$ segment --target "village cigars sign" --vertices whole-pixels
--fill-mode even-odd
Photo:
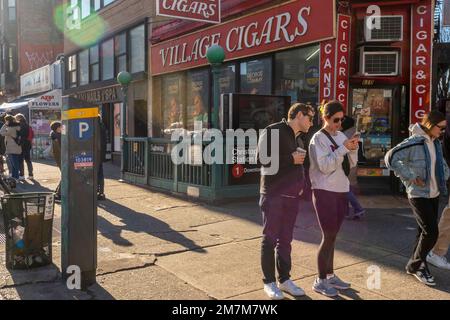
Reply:
[[[217,44],[224,48],[227,60],[231,60],[280,50],[334,38],[335,34],[335,0],[297,0],[283,4],[234,20],[152,46],[151,50],[152,74],[156,75],[183,70],[208,64],[205,53],[210,46]]]
[[[433,11],[434,5],[433,0],[425,0],[412,5],[412,21],[411,60],[411,90],[410,95],[411,99],[410,106],[410,123],[415,123],[421,120],[425,114],[431,110],[431,84],[432,62],[433,22]]]
[[[157,8],[157,15],[175,18],[213,23],[221,23],[221,0],[156,0]]]

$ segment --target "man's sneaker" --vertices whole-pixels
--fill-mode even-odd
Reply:
[[[34,180],[34,176],[32,175],[30,175],[30,177],[29,175],[27,179],[30,180]]]
[[[18,180],[21,181],[25,181],[25,177],[24,176],[20,176]]]
[[[350,284],[343,281],[340,278],[335,275],[332,276],[328,278],[328,283],[336,289],[343,290],[345,290],[350,289],[351,285]]]
[[[447,270],[450,270],[450,264],[447,260],[446,257],[437,255],[430,251],[430,252],[427,256],[427,262],[431,264],[436,267]]]
[[[361,210],[363,211],[355,212],[355,213],[353,217],[354,220],[359,220],[363,218],[366,212],[365,210]]]
[[[429,272],[426,268],[422,268],[415,272],[411,272],[407,270],[407,273],[414,276],[414,277],[422,283],[429,286],[435,286],[436,284],[434,278]]]
[[[264,284],[264,292],[267,294],[270,299],[275,300],[283,300],[284,298],[283,292],[278,288],[275,282],[267,284]]]
[[[329,283],[327,279],[322,279],[316,278],[312,288],[315,292],[322,294],[328,297],[334,297],[338,296],[339,293],[336,288],[335,288],[331,285]]]
[[[304,296],[305,294],[304,290],[303,290],[299,287],[296,285],[295,285],[293,281],[289,279],[289,280],[286,281],[280,284],[278,288],[285,292],[286,292],[293,296],[297,297]]]
[[[97,200],[102,201],[106,200],[106,198],[105,194],[98,194],[97,196]]]

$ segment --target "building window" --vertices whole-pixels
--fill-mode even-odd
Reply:
[[[87,49],[79,53],[79,60],[80,78],[80,85],[85,85],[89,83],[89,50]]]
[[[82,19],[86,18],[87,17],[91,14],[91,0],[82,0],[81,3],[81,15]]]
[[[94,0],[94,11],[97,11],[101,9],[101,0]]]
[[[203,128],[209,128],[209,102],[210,92],[209,69],[205,69],[198,71],[189,71],[187,74],[187,109],[186,107],[187,130],[194,130],[194,126],[195,122],[201,122]]]
[[[90,81],[93,82],[98,81],[100,80],[99,59],[99,47],[100,46],[96,45],[89,49],[89,57],[90,69],[89,67],[90,75]]]
[[[111,39],[102,43],[101,49],[102,61],[102,80],[106,80],[113,79],[114,77],[114,41],[115,40]]]
[[[14,73],[16,69],[15,63],[16,47],[14,46],[10,46],[8,52],[8,70],[10,73]]]
[[[266,95],[270,95],[272,92],[272,65],[271,58],[266,58],[262,59],[258,59],[240,63],[241,87],[241,93],[251,94]]]
[[[131,45],[131,73],[141,72],[146,70],[145,61],[146,42],[145,39],[145,27],[146,26],[142,25],[136,28],[135,28],[130,31]]]
[[[76,87],[77,85],[77,55],[73,55],[69,57],[68,62],[69,84],[70,88]]]
[[[126,33],[123,33],[115,37],[115,49],[116,69],[117,73],[124,71],[127,71],[127,37]]]
[[[293,103],[298,102],[314,104],[318,104],[319,86],[319,66],[320,50],[319,46],[312,46],[310,47],[297,49],[281,52],[275,54],[275,95],[281,95],[290,96]]]
[[[8,0],[8,15],[9,21],[15,21],[16,19],[16,0]]]

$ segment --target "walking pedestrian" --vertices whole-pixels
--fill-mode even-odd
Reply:
[[[5,151],[10,162],[11,168],[11,172],[12,178],[18,181],[19,177],[20,163],[22,155],[22,149],[20,143],[20,138],[19,134],[20,130],[20,125],[11,114],[10,115],[5,116],[5,123],[1,129],[0,134],[5,137]]]
[[[349,203],[353,209],[353,213],[351,213],[349,208],[346,218],[352,220],[358,220],[362,218],[365,213],[365,210],[360,203],[356,196],[357,191],[358,187],[357,176],[357,166],[351,168],[349,176],[348,176],[350,184],[350,190],[347,196]],[[355,120],[351,117],[345,115],[342,125],[342,131],[346,136],[349,139],[353,138],[357,132],[355,125]]]
[[[99,114],[98,118],[99,124],[99,143],[98,147],[99,153],[98,178],[98,183],[97,196],[98,200],[105,200],[106,198],[104,191],[105,183],[103,167],[103,163],[106,162],[107,135],[106,131],[106,127],[103,122],[101,117]]]
[[[258,149],[259,155],[270,155],[273,161],[278,161],[279,165],[277,172],[270,172],[269,168],[273,163],[263,165],[261,169],[260,205],[263,221],[263,235],[261,249],[261,264],[264,277],[263,281],[265,293],[273,300],[280,300],[284,298],[283,291],[295,296],[302,296],[306,293],[290,279],[291,263],[291,245],[295,223],[299,209],[299,200],[304,182],[304,173],[303,166],[306,156],[306,152],[303,145],[298,144],[300,140],[295,137],[301,132],[308,132],[314,117],[314,109],[310,106],[296,102],[290,109],[288,113],[288,119],[271,125],[264,129],[260,137]],[[272,147],[272,138],[278,133],[277,147]],[[276,280],[276,268],[278,272],[278,286]]]
[[[31,160],[31,156],[32,142],[34,137],[34,133],[31,127],[27,122],[25,116],[21,114],[17,114],[15,117],[16,121],[20,123],[21,129],[19,134],[21,138],[22,156],[22,160],[20,164],[19,180],[24,181],[25,179],[25,172],[24,161],[27,165],[28,175],[28,180],[34,180],[33,171],[33,165]]]
[[[6,161],[5,160],[6,154],[5,137],[2,135],[0,135],[0,174],[3,176],[1,177],[5,176],[5,167],[4,165]],[[6,115],[7,114],[4,113],[0,114],[0,128],[3,127],[4,123],[4,118]]]
[[[439,231],[438,239],[434,247],[430,252],[427,257],[427,262],[435,266],[446,270],[450,270],[450,264],[447,259],[446,255],[450,246],[450,197],[449,201],[442,213],[438,227]],[[447,119],[447,125],[444,136],[443,141],[443,148],[444,158],[450,167],[450,128],[448,124],[450,120],[448,117]]]
[[[52,142],[52,151],[54,159],[57,165],[61,172],[61,130],[62,126],[61,122],[57,121],[55,121],[51,123],[50,127],[51,129],[50,138]],[[55,191],[55,200],[61,200],[61,179]]]
[[[389,169],[393,170],[396,176],[400,178],[406,189],[410,205],[418,225],[418,233],[413,252],[406,268],[407,273],[414,276],[421,282],[430,286],[436,285],[435,279],[431,274],[427,262],[427,256],[435,245],[438,238],[438,219],[439,195],[447,193],[446,181],[449,177],[449,168],[443,157],[443,151],[439,138],[446,128],[446,120],[444,115],[437,111],[432,111],[423,118],[421,123],[417,123],[410,126],[411,136],[392,149],[386,154],[385,161]]]
[[[356,166],[357,162],[358,138],[349,139],[339,130],[344,117],[344,109],[341,103],[337,101],[330,101],[322,108],[323,128],[313,136],[309,147],[310,165],[310,175],[313,192],[313,203],[322,232],[322,241],[319,248],[317,261],[319,275],[313,285],[313,290],[328,297],[333,297],[339,294],[338,290],[345,290],[350,288],[350,284],[343,281],[334,274],[334,254],[336,238],[348,209],[348,194],[350,187],[348,176],[351,168]]]

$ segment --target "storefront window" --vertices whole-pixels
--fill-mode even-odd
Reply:
[[[231,64],[225,66],[221,68],[219,78],[220,93],[222,94],[227,93],[235,93],[236,91],[236,86],[235,82],[236,76],[236,66],[235,64]]]
[[[209,110],[209,90],[210,86],[209,75],[209,69],[198,71],[192,71],[188,72],[187,77],[187,108],[186,112],[187,116],[187,130],[194,130],[194,123],[197,121],[202,122],[203,128],[208,128]]]
[[[384,157],[386,152],[391,148],[392,138],[392,105],[393,89],[373,89],[359,88],[352,91],[352,106],[353,116],[356,122],[356,130],[361,133],[362,147],[359,161],[364,165],[379,168],[384,168]]]
[[[275,95],[291,96],[291,102],[299,102],[313,104],[318,104],[319,70],[319,59],[320,55],[318,46],[303,48],[277,53],[275,56]]]
[[[163,135],[167,137],[171,135],[175,129],[179,129],[184,127],[184,122],[182,92],[182,75],[171,75],[163,78],[163,95],[162,118],[162,125]]]
[[[79,53],[80,73],[80,85],[85,85],[89,83],[89,50],[87,49]]]
[[[263,59],[253,60],[241,63],[240,66],[241,88],[241,93],[251,94],[266,95],[270,95],[272,92],[272,67],[271,58],[265,58]]]
[[[102,43],[102,80],[106,80],[114,78],[114,41],[115,40],[111,39]]]

